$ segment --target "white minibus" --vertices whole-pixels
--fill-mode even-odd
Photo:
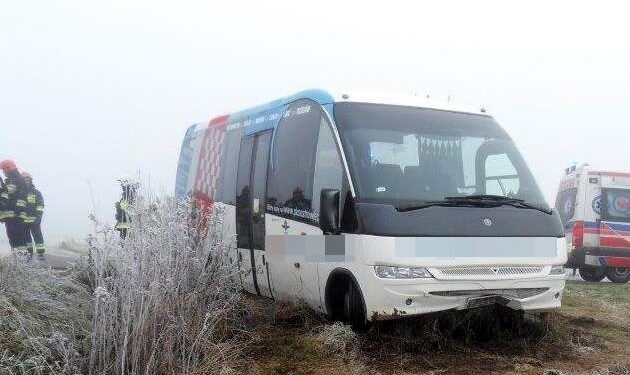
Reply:
[[[337,95],[321,90],[309,90],[267,104],[226,115],[190,127],[183,140],[177,174],[176,196],[192,196],[207,209],[220,206],[226,217],[225,239],[230,242],[232,261],[240,268],[245,291],[278,300],[301,300],[319,312],[359,327],[375,320],[498,304],[517,310],[545,310],[559,308],[565,283],[563,265],[567,259],[563,227],[558,214],[547,205],[526,163],[507,133],[483,110],[471,109],[416,96],[402,97],[348,93]]]

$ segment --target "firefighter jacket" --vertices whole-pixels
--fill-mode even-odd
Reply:
[[[2,210],[0,213],[0,220],[5,221],[17,220],[24,221],[24,220],[29,221],[26,212],[26,198],[25,194],[26,188],[24,181],[18,171],[15,170],[8,173],[7,177],[4,181],[4,186],[0,193],[0,200],[2,200]]]
[[[40,222],[44,211],[44,203],[43,198],[41,192],[34,186],[29,187],[31,188],[27,188],[26,195],[26,208],[25,210],[27,218],[27,221]]]
[[[124,198],[116,202],[116,212],[115,217],[117,222],[115,228],[117,230],[125,230],[130,228],[129,220],[130,222],[129,213],[129,202]]]
[[[5,209],[7,205],[8,197],[5,192],[5,186],[4,181],[1,177],[0,180],[0,222],[4,222]]]

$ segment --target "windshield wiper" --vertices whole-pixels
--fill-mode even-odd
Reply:
[[[452,207],[460,207],[464,206],[473,207],[498,207],[504,205],[508,205],[519,208],[532,209],[551,215],[554,212],[549,208],[526,202],[522,199],[513,198],[496,195],[472,195],[468,196],[447,196],[442,200],[430,201],[426,201],[419,204],[409,204],[396,206],[396,211],[403,212],[413,211],[435,206]]]
[[[523,199],[513,198],[497,195],[470,195],[468,196],[448,196],[444,198],[445,201],[454,202],[480,201],[485,202],[492,202],[498,205],[508,205],[519,208],[532,209],[540,211],[549,215],[553,213],[552,209],[539,205],[527,202]]]
[[[459,207],[463,206],[474,207],[498,207],[502,205],[492,201],[474,200],[458,200],[452,199],[446,200],[429,201],[426,201],[419,204],[411,204],[396,206],[396,210],[400,212],[404,212],[418,210],[430,207],[438,206],[449,207]]]

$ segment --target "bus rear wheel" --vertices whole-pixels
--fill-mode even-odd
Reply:
[[[611,282],[618,283],[627,283],[630,279],[630,268],[613,267],[609,267],[607,270],[606,275]]]
[[[599,282],[605,278],[606,274],[605,270],[599,267],[584,266],[579,268],[580,277],[585,281],[594,282]]]

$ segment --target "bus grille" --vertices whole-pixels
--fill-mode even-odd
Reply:
[[[430,270],[436,279],[448,279],[452,280],[471,279],[500,279],[542,276],[543,267],[539,266],[499,266],[495,267],[447,267],[434,269]]]
[[[469,297],[480,296],[495,295],[521,299],[531,297],[545,292],[550,288],[519,288],[517,289],[496,289],[474,290],[445,291],[440,291],[430,292],[431,295],[446,297]]]

